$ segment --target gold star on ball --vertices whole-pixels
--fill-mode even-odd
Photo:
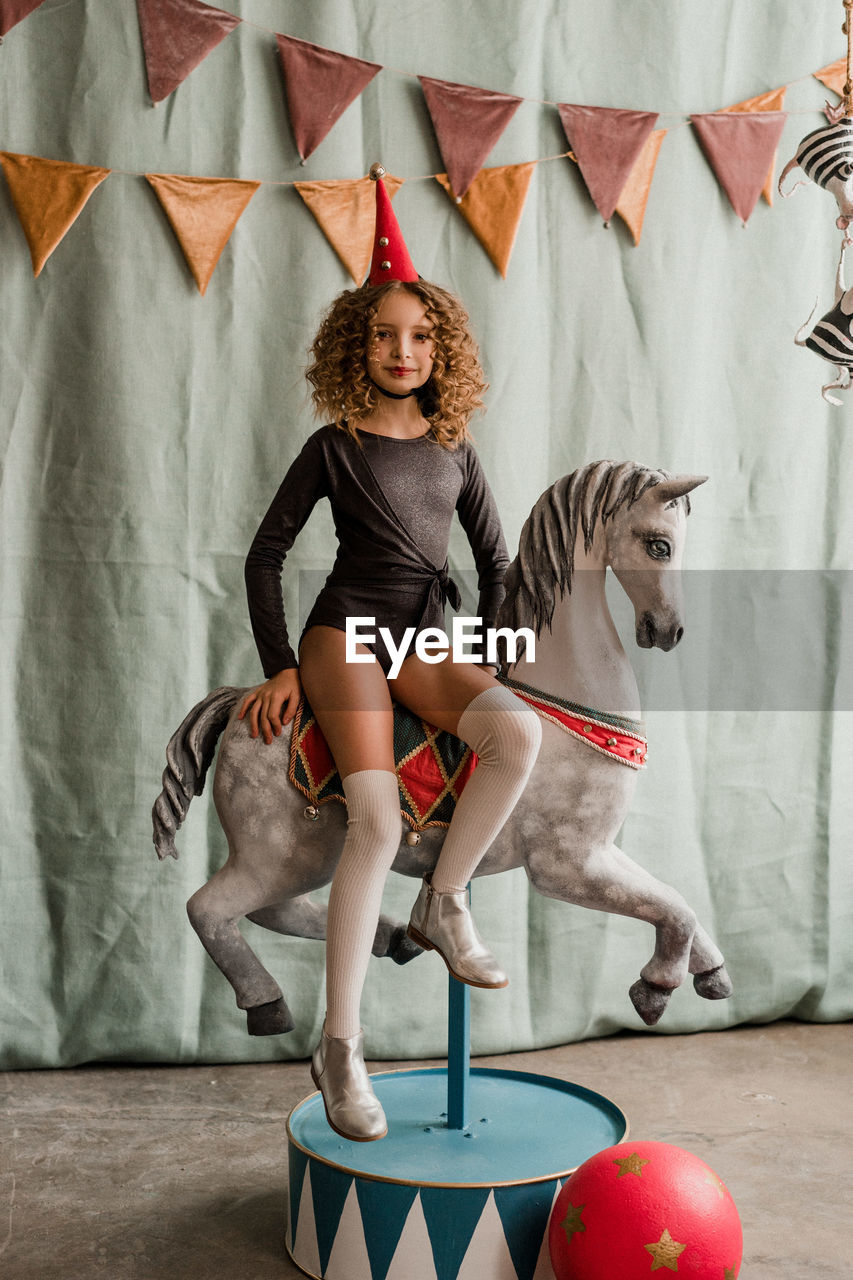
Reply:
[[[734,1267],[730,1268],[726,1267],[724,1269],[724,1280],[737,1280],[736,1276],[736,1272]]]
[[[651,1254],[653,1261],[651,1268],[652,1272],[664,1267],[676,1273],[678,1269],[678,1258],[684,1252],[686,1245],[673,1240],[668,1229],[664,1229],[658,1242],[646,1244],[642,1246]]]
[[[581,1215],[586,1206],[585,1205],[575,1206],[569,1201],[566,1216],[560,1225],[565,1232],[568,1240],[571,1241],[573,1234],[586,1231],[586,1227],[581,1218]]]
[[[635,1152],[626,1158],[616,1159],[612,1162],[619,1166],[619,1172],[616,1177],[619,1178],[629,1173],[641,1178],[643,1167],[650,1162],[640,1158],[639,1154]]]

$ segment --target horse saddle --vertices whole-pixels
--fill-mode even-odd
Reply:
[[[431,826],[448,827],[456,804],[477,763],[476,753],[456,736],[432,725],[395,702],[393,728],[395,765],[400,797],[400,812],[415,832]],[[602,713],[545,695],[519,682],[504,678],[503,682],[544,717],[589,746],[620,763],[638,770],[646,764],[647,746],[642,724]],[[288,779],[310,802],[309,817],[315,817],[318,806],[332,799],[346,804],[341,779],[324,736],[308,702],[303,695],[293,721]]]

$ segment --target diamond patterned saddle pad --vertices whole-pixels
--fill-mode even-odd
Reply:
[[[427,723],[402,706],[394,703],[394,749],[402,815],[416,831],[432,826],[448,827],[457,800],[476,764],[477,758],[469,747],[453,735]],[[293,722],[288,778],[316,807],[333,799],[345,803],[341,781],[324,736],[308,703],[303,696]]]

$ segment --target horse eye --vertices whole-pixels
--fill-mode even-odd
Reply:
[[[663,560],[671,557],[671,548],[667,541],[660,539],[650,539],[647,544],[648,553],[654,558]]]

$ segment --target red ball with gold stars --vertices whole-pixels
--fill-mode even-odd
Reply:
[[[692,1153],[664,1142],[626,1142],[603,1150],[584,1162],[569,1178],[559,1194],[549,1224],[549,1252],[557,1280],[642,1280],[657,1273],[660,1280],[675,1274],[683,1280],[737,1280],[742,1256],[742,1230],[739,1215],[728,1189],[712,1169]]]

